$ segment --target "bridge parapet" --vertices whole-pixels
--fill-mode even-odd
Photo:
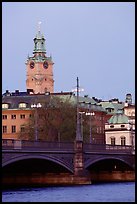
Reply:
[[[85,143],[84,146],[84,152],[89,153],[87,152],[103,153],[103,154],[105,153],[109,154],[110,152],[110,154],[115,153],[113,154],[117,153],[132,154],[133,152],[132,146],[128,145],[123,146],[119,145],[115,145],[101,144],[95,144]]]
[[[3,139],[2,140],[2,150],[18,150],[41,151],[49,151],[70,152],[74,152],[74,143],[72,142],[57,142],[39,141],[35,141],[21,140]],[[132,146],[128,145],[123,146],[119,145],[98,144],[83,143],[83,153],[92,153],[90,152],[97,153],[105,153],[110,154],[114,153],[115,154],[119,153],[124,154],[134,154],[134,152]]]
[[[48,151],[52,150],[53,151],[68,151],[66,152],[71,151],[71,153],[74,149],[74,143],[72,142],[54,142],[40,141],[36,141],[20,140],[4,139],[2,141],[2,149],[5,150],[14,150],[18,149],[22,150],[39,151]]]

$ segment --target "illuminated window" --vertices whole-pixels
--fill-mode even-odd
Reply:
[[[20,103],[19,106],[19,108],[26,108],[27,104],[25,103]]]
[[[8,109],[9,105],[10,104],[5,103],[3,104],[2,105],[3,110],[4,109]]]

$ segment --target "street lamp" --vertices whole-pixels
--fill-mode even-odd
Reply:
[[[88,112],[85,114],[90,116],[90,143],[92,143],[92,135],[91,132],[92,134],[91,129],[91,117],[95,115],[95,113],[93,112]]]
[[[37,108],[39,108],[43,106],[39,103],[35,104],[33,104],[32,103],[31,108],[35,108],[35,117],[34,115],[35,119],[35,139],[37,142],[38,138],[38,131],[37,118]]]

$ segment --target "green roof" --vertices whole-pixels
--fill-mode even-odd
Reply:
[[[110,114],[108,113],[113,114],[111,113],[115,114],[119,112],[120,109],[122,111],[124,107],[124,103],[118,103],[106,101],[102,101],[98,103],[99,105],[100,103],[105,110],[110,109],[114,110],[110,112],[107,113]]]
[[[95,100],[93,98],[87,97],[79,96],[79,102],[82,103],[82,102],[86,103],[97,104]]]
[[[122,124],[125,123],[123,124],[127,123],[125,124],[129,123],[129,118],[124,114],[119,113],[114,115],[108,120],[109,125],[110,124]]]

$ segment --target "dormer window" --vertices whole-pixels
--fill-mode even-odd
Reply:
[[[112,108],[108,108],[110,107],[106,108],[106,111],[109,113],[114,112],[114,109]]]
[[[9,104],[5,103],[2,104],[2,109],[8,109],[9,108]]]
[[[26,108],[27,104],[25,103],[20,103],[19,106],[19,108]]]

